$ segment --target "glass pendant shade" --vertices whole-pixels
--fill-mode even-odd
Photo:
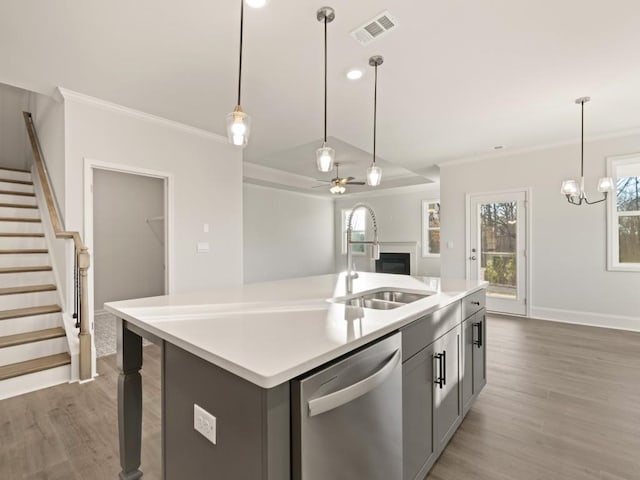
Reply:
[[[599,179],[597,190],[601,193],[606,193],[613,190],[614,186],[613,178],[609,177],[603,177]]]
[[[226,118],[228,140],[232,145],[244,148],[248,143],[250,133],[251,117],[242,111],[241,107],[237,106],[234,111],[228,114]]]
[[[367,170],[367,175],[366,179],[369,186],[378,186],[381,182],[382,173],[382,169],[374,164],[372,164]]]
[[[574,196],[578,195],[579,190],[578,183],[574,180],[566,180],[562,182],[561,193],[564,195]]]
[[[317,167],[319,171],[325,173],[329,172],[334,169],[335,150],[323,143],[323,146],[317,149],[316,155],[317,159]]]
[[[347,189],[343,186],[339,185],[335,185],[330,188],[330,192],[333,194],[343,194],[346,190]]]
[[[259,9],[257,8],[262,8],[268,4],[270,0],[245,0],[246,3],[249,7]]]

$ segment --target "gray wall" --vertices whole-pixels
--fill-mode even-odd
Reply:
[[[244,279],[247,283],[329,273],[334,271],[334,260],[333,199],[314,197],[277,189],[244,183],[243,187],[244,197],[243,219],[244,227]]]
[[[30,150],[28,146],[28,139],[22,114],[23,110],[28,110],[29,102],[29,92],[24,90],[0,83],[0,167],[4,167],[20,169],[28,169],[30,166]]]
[[[237,285],[242,284],[242,152],[227,143],[225,138],[210,135],[132,112],[128,112],[86,100],[66,99],[65,104],[65,216],[68,229],[83,231],[83,167],[85,158],[170,174],[173,188],[172,217],[173,242],[170,247],[173,260],[169,266],[175,293]],[[197,242],[210,242],[210,253],[197,253]],[[210,226],[209,232],[203,232],[204,223]]]
[[[336,271],[344,271],[346,267],[346,256],[342,254],[341,219],[343,209],[348,209],[360,201],[368,204],[374,209],[378,226],[379,240],[383,242],[418,242],[417,275],[440,276],[440,257],[422,257],[421,249],[422,237],[422,201],[438,199],[440,194],[439,184],[431,184],[422,187],[408,187],[404,189],[396,189],[386,192],[382,190],[373,195],[360,194],[337,198],[335,205],[334,227],[336,234],[334,239],[336,252]],[[354,257],[357,267],[362,270],[369,270],[368,262],[357,256]],[[367,218],[367,229],[372,224]],[[367,238],[372,238],[370,232]]]
[[[640,273],[626,272],[611,272],[606,270],[606,216],[604,204],[577,207],[568,204],[560,190],[561,180],[580,177],[580,146],[577,144],[473,162],[441,167],[441,204],[443,245],[448,241],[453,242],[453,248],[442,250],[442,277],[465,277],[467,251],[465,247],[465,193],[488,192],[531,186],[532,194],[530,205],[532,243],[529,251],[532,268],[532,295],[529,299],[534,317],[577,321],[604,325],[622,321],[640,328],[640,302],[637,294],[640,290]],[[640,135],[621,138],[588,142],[585,146],[585,178],[587,193],[597,197],[596,187],[598,178],[605,175],[605,157],[640,152]]]
[[[164,251],[164,220],[146,220],[164,217],[164,180],[156,178],[95,169],[94,174],[94,279],[95,309],[101,310],[104,302],[160,295],[165,294]]]

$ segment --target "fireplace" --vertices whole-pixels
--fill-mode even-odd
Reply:
[[[409,253],[398,253],[395,252],[391,253],[380,253],[380,259],[376,260],[375,267],[376,272],[381,273],[399,274],[410,275],[411,273],[410,263],[411,258]]]

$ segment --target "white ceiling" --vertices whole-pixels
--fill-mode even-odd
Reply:
[[[362,175],[371,158],[373,73],[366,60],[373,54],[383,54],[386,62],[379,68],[378,152],[387,169],[385,179],[394,176],[392,164],[407,182],[425,181],[435,162],[492,153],[494,145],[506,145],[505,151],[578,138],[579,134],[579,108],[572,100],[588,94],[594,100],[587,105],[587,135],[594,136],[640,127],[640,61],[640,2],[632,0],[585,1],[581,0],[445,0],[332,0],[327,3],[336,9],[336,20],[329,25],[329,135],[337,139],[338,155],[357,157]],[[239,0],[135,0],[55,0],[3,0],[0,6],[0,82],[50,95],[56,85],[223,134],[225,116],[235,105]],[[272,0],[264,10],[246,9],[243,108],[253,117],[252,136],[244,157],[247,161],[315,178],[313,151],[322,135],[322,27],[314,15],[324,0]],[[387,8],[399,24],[394,31],[364,47],[348,36],[350,31]],[[343,74],[352,66],[363,66],[368,72],[359,82],[348,81]]]

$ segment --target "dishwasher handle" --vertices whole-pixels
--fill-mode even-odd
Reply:
[[[308,401],[309,416],[312,417],[326,412],[346,404],[362,396],[376,388],[385,381],[397,366],[400,361],[401,355],[400,349],[397,349],[389,361],[382,367],[370,376],[356,383],[330,394]]]

